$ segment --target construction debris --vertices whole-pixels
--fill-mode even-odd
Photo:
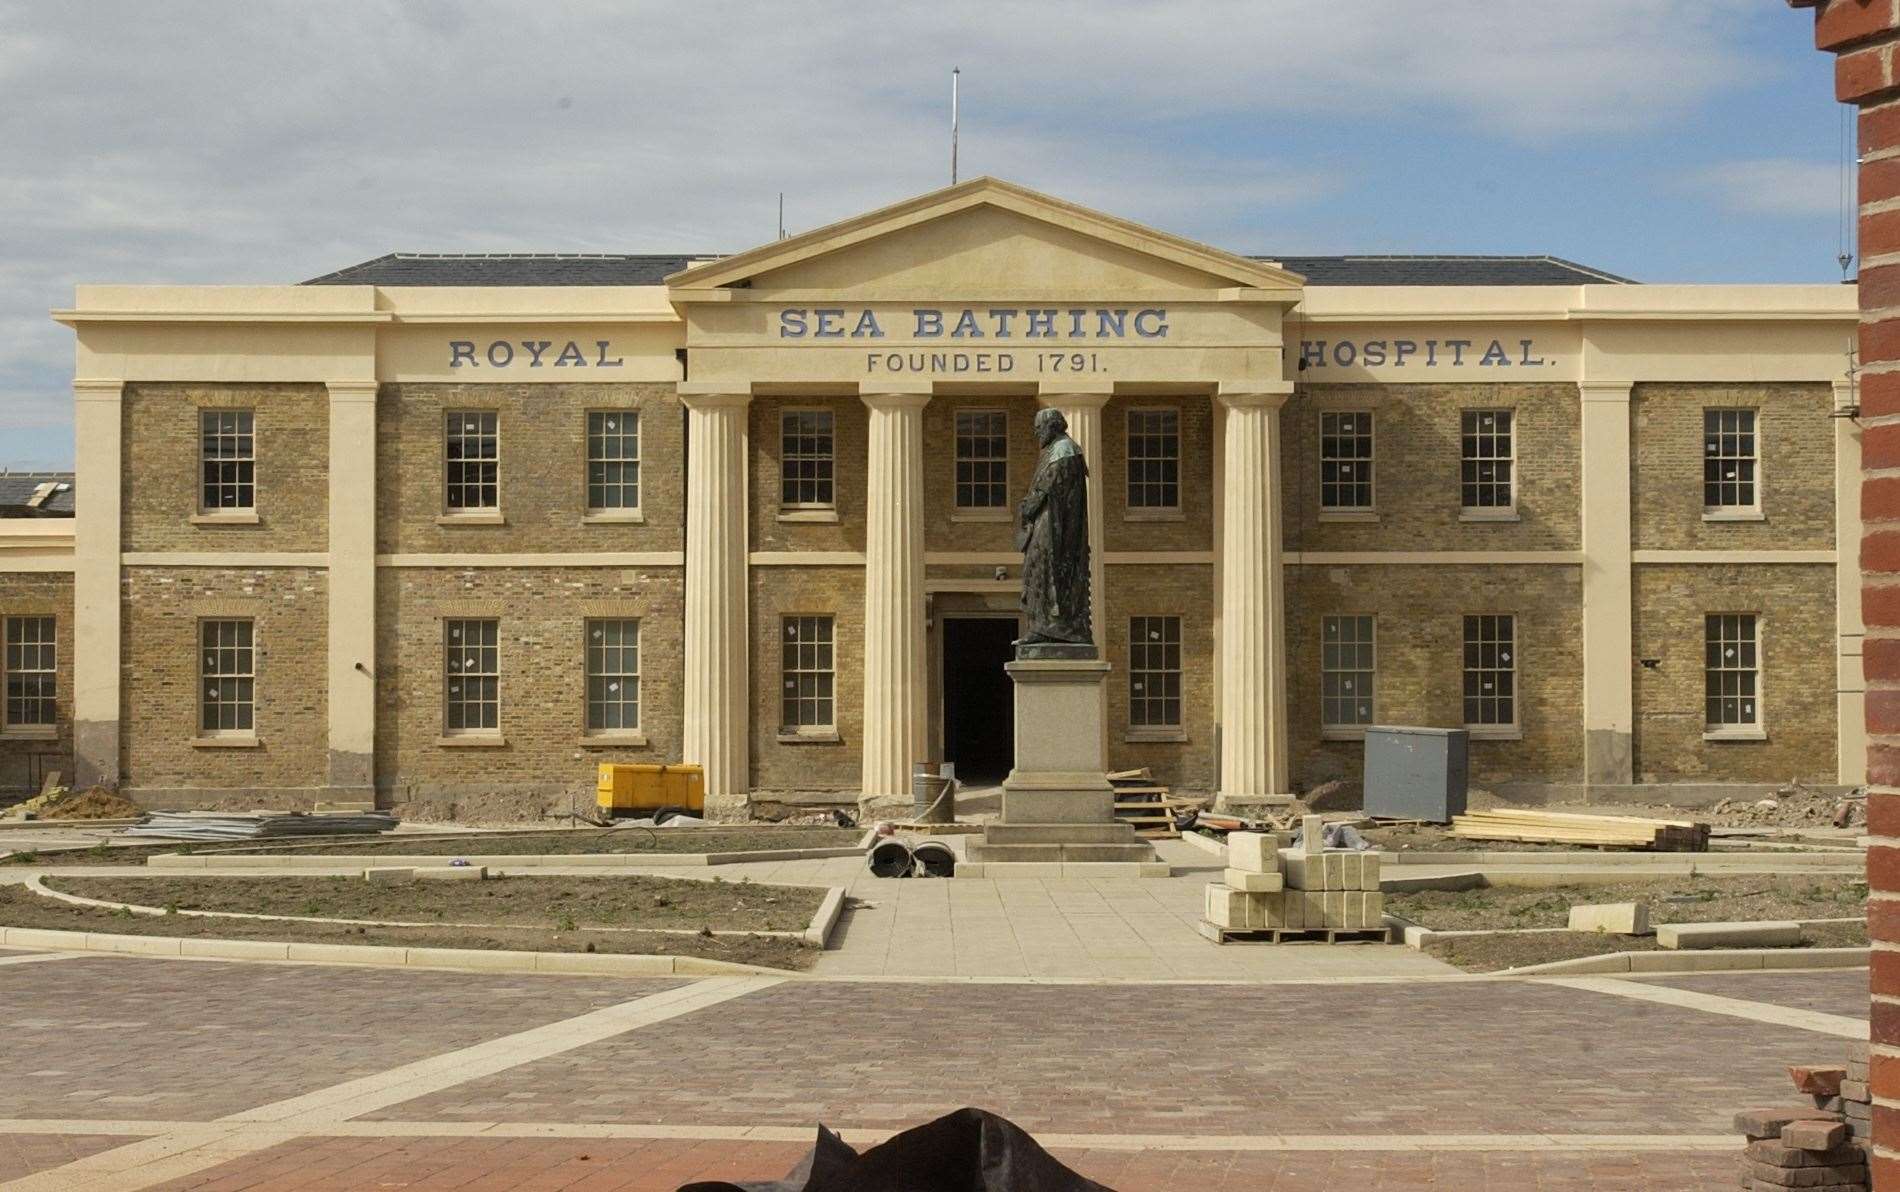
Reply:
[[[1865,796],[1863,791],[1843,796],[1792,783],[1778,789],[1770,797],[1723,799],[1707,808],[1703,814],[1713,824],[1726,827],[1846,827],[1865,822]]]
[[[1791,1066],[1789,1073],[1797,1090],[1806,1095],[1810,1105],[1748,1111],[1735,1115],[1734,1126],[1746,1139],[1740,1185],[1744,1192],[1782,1192],[1789,1188],[1845,1190],[1870,1188],[1868,1151],[1871,1146],[1871,1105],[1867,1086],[1868,1062],[1866,1045],[1855,1045],[1844,1067]]]
[[[1180,834],[1178,815],[1185,810],[1197,810],[1205,805],[1205,799],[1176,799],[1168,786],[1155,784],[1150,770],[1143,768],[1110,773],[1106,776],[1114,789],[1114,814],[1116,818],[1135,827],[1139,836],[1177,839]]]
[[[1451,835],[1465,839],[1643,849],[1658,851],[1708,851],[1709,825],[1695,821],[1505,809],[1501,808],[1458,815],[1452,820]]]
[[[6,817],[33,820],[80,820],[135,819],[147,814],[144,808],[104,787],[94,787],[78,792],[56,786],[9,809]]]
[[[1205,887],[1205,919],[1198,928],[1204,936],[1221,944],[1236,938],[1265,938],[1277,943],[1290,936],[1322,936],[1330,943],[1345,935],[1385,937],[1379,852],[1322,848],[1321,817],[1309,816],[1302,819],[1300,847],[1290,847],[1291,833],[1232,832],[1228,836],[1228,866],[1222,882]]]
[[[236,813],[192,811],[184,812],[152,812],[143,822],[124,829],[124,835],[198,841],[231,841],[382,833],[394,829],[400,821],[384,813],[307,814],[258,812]]]

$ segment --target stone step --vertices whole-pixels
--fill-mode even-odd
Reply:
[[[985,843],[994,845],[1061,844],[1124,844],[1139,841],[1132,826],[1121,822],[1097,823],[993,824],[986,827],[983,838]]]
[[[1164,878],[1172,876],[1172,869],[1166,862],[1156,861],[1136,862],[1093,862],[1071,863],[1002,862],[978,863],[967,862],[957,867],[954,879],[1013,879],[1096,878]]]
[[[966,854],[969,861],[983,863],[1041,862],[1045,863],[1124,862],[1141,862],[1153,860],[1155,855],[1151,844],[1137,840],[1129,843],[1113,844],[992,844],[973,840],[967,845]]]

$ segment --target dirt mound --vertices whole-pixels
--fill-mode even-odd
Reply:
[[[103,787],[94,787],[82,792],[53,791],[22,804],[15,810],[35,813],[40,820],[95,820],[137,818],[147,813],[141,806]]]
[[[1316,786],[1301,797],[1301,801],[1309,811],[1316,813],[1342,811],[1358,811],[1364,808],[1363,787],[1359,782],[1341,779],[1336,779]]]
[[[1695,817],[1715,825],[1733,827],[1818,827],[1859,825],[1865,823],[1865,803],[1863,799],[1847,799],[1791,783],[1777,790],[1774,795],[1760,799],[1725,799],[1700,812],[1695,813]]]

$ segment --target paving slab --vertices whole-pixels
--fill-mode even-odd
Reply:
[[[1836,1040],[1801,1030],[1773,1030],[1699,1010],[1518,981],[1242,986],[966,984],[950,991],[935,983],[790,982],[675,1020],[660,1030],[638,1031],[377,1112],[364,1120],[623,1122],[796,1126],[814,1122],[900,1128],[971,1103],[1002,1113],[1030,1130],[1144,1134],[1277,1132],[1296,1133],[1726,1133],[1736,1105],[1783,1091],[1787,1065],[1808,1062]],[[1509,1072],[1536,1072],[1505,1096],[1471,1096]],[[1326,1093],[1313,1095],[1311,1054],[1327,1056]],[[1182,1023],[1221,1023],[1228,1029],[1184,1029]]]
[[[1682,989],[1865,1020],[1870,1015],[1869,974],[1865,968],[1798,972],[1749,972],[1630,977],[1648,984],[1667,985]]]
[[[540,975],[502,976],[336,967],[101,957],[0,967],[0,1072],[0,1118],[207,1120],[232,1112],[682,984],[672,979],[603,979]]]
[[[9,1181],[39,1172],[53,1169],[89,1155],[121,1145],[132,1139],[122,1135],[58,1134],[53,1133],[22,1133],[18,1134],[0,1134],[0,1182]]]

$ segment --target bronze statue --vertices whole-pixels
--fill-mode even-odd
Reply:
[[[1067,421],[1057,409],[1047,408],[1038,412],[1032,425],[1042,448],[1028,494],[1020,502],[1016,547],[1024,553],[1021,603],[1027,619],[1027,634],[1017,643],[1019,658],[1041,653],[1072,655],[1075,651],[1035,650],[1034,646],[1064,645],[1094,648],[1091,621],[1087,465],[1076,443],[1067,435]]]

